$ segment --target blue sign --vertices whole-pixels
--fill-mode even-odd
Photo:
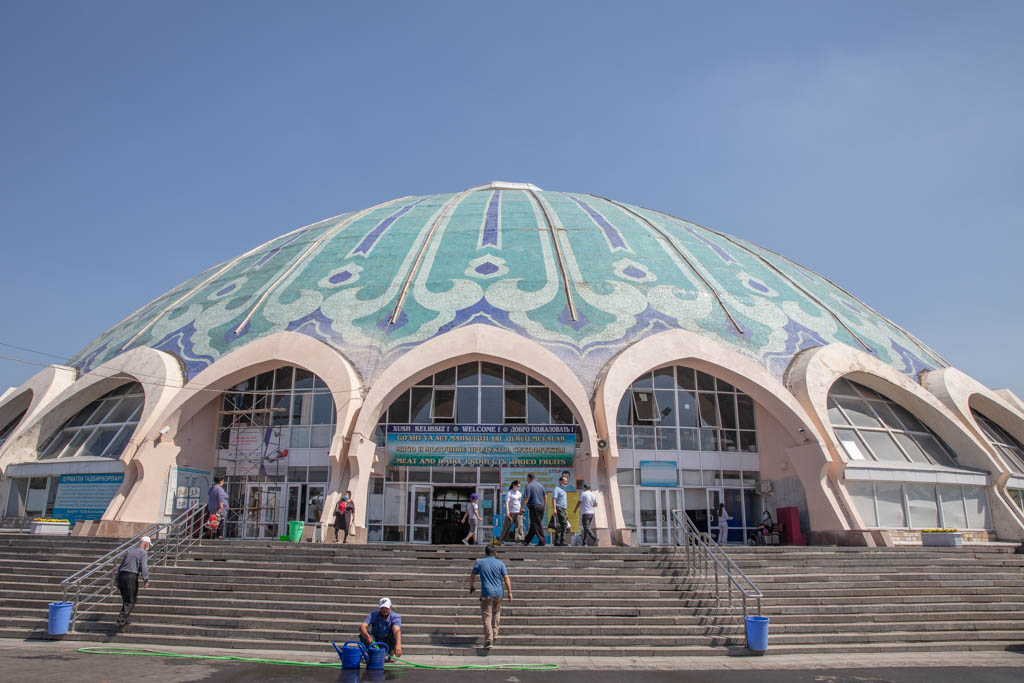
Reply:
[[[66,474],[60,476],[52,516],[58,519],[68,519],[72,525],[77,521],[100,519],[111,501],[120,488],[124,477],[123,472],[114,474]]]
[[[388,425],[386,447],[390,466],[417,466],[422,465],[516,467],[571,467],[575,448],[575,427],[571,425],[499,425],[405,424]]]
[[[653,486],[674,487],[678,485],[678,481],[676,463],[671,461],[640,461],[640,486]]]

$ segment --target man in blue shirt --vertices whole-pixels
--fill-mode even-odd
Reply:
[[[525,489],[523,502],[529,513],[530,529],[522,544],[529,545],[535,535],[538,539],[538,546],[545,545],[544,515],[546,507],[545,492],[540,483],[536,481],[534,476],[531,472],[527,477],[527,485]]]
[[[477,560],[469,578],[469,591],[471,595],[474,591],[474,582],[477,575],[481,576],[481,593],[480,604],[485,640],[484,647],[489,649],[498,637],[500,621],[501,603],[503,596],[502,582],[508,591],[508,598],[511,602],[513,597],[510,579],[505,564],[495,557],[496,551],[494,546],[488,545],[485,550],[485,557]]]
[[[401,618],[399,614],[392,610],[392,604],[390,599],[385,597],[380,599],[378,610],[371,612],[360,626],[360,639],[366,647],[377,641],[385,642],[388,647],[388,657],[394,656],[400,657],[402,653],[401,636]]]
[[[568,478],[563,475],[560,479],[553,493],[553,503],[555,510],[554,514],[555,520],[555,531],[553,542],[555,546],[567,546],[566,538],[568,527],[567,504],[567,496],[565,488],[568,484]]]

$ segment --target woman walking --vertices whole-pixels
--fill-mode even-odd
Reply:
[[[733,519],[727,511],[724,503],[720,503],[718,510],[718,545],[725,545],[728,540],[728,522]]]
[[[470,502],[468,507],[461,520],[463,524],[468,522],[469,526],[469,532],[466,537],[461,542],[466,545],[474,545],[478,542],[477,537],[477,531],[478,525],[482,518],[479,513],[478,494],[474,493],[470,495]],[[469,539],[473,539],[471,543]]]
[[[522,541],[523,535],[522,502],[523,494],[519,489],[521,483],[517,480],[513,480],[506,495],[505,506],[506,515],[499,538],[500,542]]]

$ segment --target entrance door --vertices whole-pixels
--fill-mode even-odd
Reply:
[[[325,495],[325,485],[288,484],[287,512],[285,521],[300,520],[308,524],[321,522]],[[333,516],[329,522],[333,520]]]
[[[681,489],[663,488],[648,488],[640,487],[639,492],[640,532],[640,543],[644,545],[669,545],[673,543],[672,529],[674,524],[672,510],[682,510],[683,497]]]
[[[432,514],[432,486],[426,485],[413,485],[410,490],[410,510],[411,542],[416,543],[431,543]]]
[[[500,504],[499,487],[493,486],[478,486],[477,490],[480,514],[483,519],[479,522],[477,544],[488,544],[494,534],[494,526]]]
[[[281,535],[281,520],[283,509],[283,484],[251,483],[246,486],[246,498],[243,514],[242,537],[246,538],[263,539],[263,538],[276,539]]]

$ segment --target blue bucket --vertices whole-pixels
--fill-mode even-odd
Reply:
[[[375,642],[370,644],[367,650],[367,670],[383,670],[388,651],[388,647],[386,643],[379,642]]]
[[[748,616],[746,619],[746,639],[748,649],[757,652],[764,652],[767,648],[769,618],[757,616]]]
[[[67,634],[71,615],[74,603],[70,602],[54,602],[49,604],[48,633],[52,635]]]
[[[365,656],[365,648],[361,642],[355,641],[348,641],[339,648],[332,640],[332,644],[338,653],[341,660],[343,669],[360,669],[361,661]]]

